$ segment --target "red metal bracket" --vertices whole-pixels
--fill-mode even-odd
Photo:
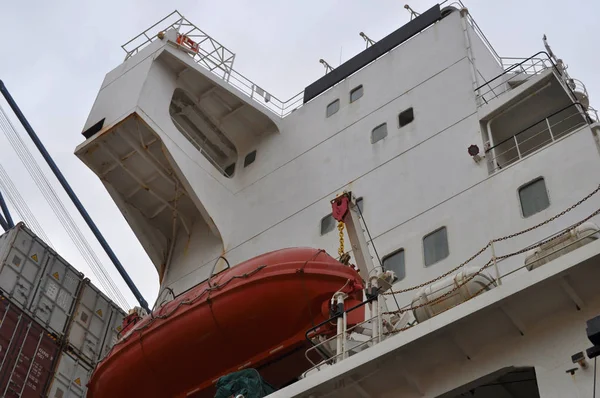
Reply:
[[[345,218],[349,211],[351,194],[346,192],[331,201],[332,209],[332,215],[335,220],[343,222]]]

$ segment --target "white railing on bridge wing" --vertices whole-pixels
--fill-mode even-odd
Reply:
[[[303,96],[301,92],[284,102],[233,69],[233,64],[235,60],[235,54],[192,23],[176,10],[121,46],[126,53],[125,61],[159,38],[158,33],[173,29],[180,34],[188,37],[199,45],[196,53],[187,52],[194,61],[231,85],[253,100],[280,117],[288,115],[303,104]]]

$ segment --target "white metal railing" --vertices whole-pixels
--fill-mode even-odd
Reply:
[[[492,146],[485,151],[492,172],[499,170],[535,152],[545,146],[586,125],[594,121],[583,109],[580,104],[571,104],[513,135]],[[555,120],[557,116],[561,119]]]
[[[194,61],[233,86],[253,100],[278,116],[285,117],[303,104],[303,91],[284,101],[279,99],[233,69],[233,65],[236,55],[188,20],[176,10],[121,46],[126,53],[125,61],[159,38],[157,33],[174,30],[178,33],[191,39],[198,45],[197,52],[186,52]]]
[[[543,51],[529,58],[520,58],[508,57],[500,59],[501,65],[504,70],[504,72],[480,86],[476,90],[477,96],[480,100],[479,105],[486,104],[491,100],[506,92],[511,90],[515,86],[521,84],[553,67],[552,61],[547,57],[538,57],[543,54]]]
[[[529,272],[536,267],[532,265],[560,252],[565,253],[581,247],[581,242],[589,241],[593,237],[597,239],[600,232],[596,227],[583,234],[575,234],[575,239],[571,240],[565,245],[560,239],[600,214],[600,208],[581,220],[543,238],[518,250],[504,254],[498,252],[499,244],[524,235],[547,225],[568,213],[588,200],[600,191],[600,184],[596,189],[573,205],[552,217],[538,224],[507,236],[493,239],[476,253],[458,266],[427,282],[400,290],[381,293],[372,301],[364,302],[318,325],[307,332],[307,338],[311,339],[313,346],[307,350],[305,356],[313,366],[302,375],[304,377],[313,371],[335,364],[363,350],[373,346],[391,336],[415,326],[419,322],[415,321],[395,327],[391,321],[393,316],[414,312],[417,308],[439,304],[460,294],[461,298],[453,305],[448,305],[440,311],[430,315],[435,316],[478,296],[494,287],[501,286],[504,278],[519,272],[525,271]],[[413,300],[393,311],[381,312],[380,301],[387,295],[396,295],[423,289],[437,283],[435,290],[430,291],[426,302],[416,304]],[[348,327],[346,314],[356,310],[362,310],[365,305],[371,303],[377,306],[373,316],[355,325]],[[524,261],[519,267],[505,263],[510,259],[517,259],[521,255],[543,246],[550,250],[531,262]],[[488,282],[485,286],[466,297],[460,289],[479,275],[485,275]],[[350,336],[363,326],[372,324],[372,332],[369,338],[351,346],[347,344]],[[479,260],[484,253],[489,253],[489,260],[480,267],[476,267],[477,271],[463,274],[468,276],[458,281],[452,277],[459,272],[467,270],[466,265]],[[321,327],[335,321],[337,324],[337,333],[315,343]],[[318,353],[323,359],[315,362],[311,357],[311,353]],[[494,269],[492,275],[485,273],[489,269]]]

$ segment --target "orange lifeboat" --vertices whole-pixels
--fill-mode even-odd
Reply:
[[[307,330],[329,318],[328,305],[335,291],[343,291],[351,297],[346,301],[346,309],[362,301],[362,280],[355,270],[340,263],[321,250],[306,248],[291,248],[264,254],[220,273],[158,309],[134,325],[113,348],[110,354],[98,364],[88,385],[88,397],[97,398],[140,397],[214,397],[214,383],[223,375],[245,368],[257,368],[266,381],[278,388],[290,383],[312,366],[303,356],[307,346],[305,335]],[[361,322],[364,315],[357,311],[349,313],[349,324]],[[319,330],[321,334],[335,334],[333,325],[330,330]]]

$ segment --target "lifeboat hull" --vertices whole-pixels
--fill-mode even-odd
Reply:
[[[362,281],[357,272],[341,264],[321,250],[306,248],[294,248],[268,253],[247,261],[211,277],[210,287],[206,281],[168,303],[140,321],[114,347],[110,354],[98,364],[88,386],[88,397],[98,398],[133,397],[213,397],[214,385],[220,376],[245,368],[258,368],[266,381],[278,388],[291,382],[312,365],[304,358],[306,330],[330,317],[322,310],[334,293],[341,290],[350,295],[347,306],[356,305],[362,298]],[[361,322],[364,314],[351,314],[350,323]]]

